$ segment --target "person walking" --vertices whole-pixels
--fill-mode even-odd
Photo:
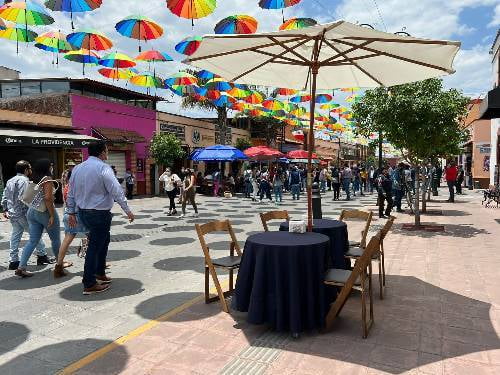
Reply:
[[[29,204],[29,208],[27,212],[27,219],[29,227],[29,240],[23,249],[20,262],[15,274],[23,278],[33,276],[33,273],[27,271],[27,263],[35,248],[40,241],[44,230],[48,233],[51,242],[53,254],[57,258],[61,242],[60,239],[60,224],[59,217],[55,208],[54,204],[56,188],[53,183],[53,163],[47,159],[40,159],[34,164],[33,173],[33,183],[37,184],[33,198]]]
[[[219,194],[220,187],[222,180],[222,174],[219,169],[216,169],[213,174],[213,179],[214,193],[214,197],[217,197]]]
[[[326,168],[321,168],[321,169],[318,174],[319,174],[319,178],[320,192],[322,193],[326,193],[327,177],[327,172]]]
[[[392,176],[392,180],[393,184],[392,187],[395,195],[394,199],[394,203],[398,212],[403,212],[402,207],[402,199],[404,195],[404,163],[399,163],[398,167],[394,171]]]
[[[352,172],[353,192],[353,196],[356,196],[356,192],[359,191],[360,187],[360,171],[358,166],[356,165],[354,165],[351,170]]]
[[[258,179],[257,175],[257,171],[255,169],[251,171],[253,172],[252,173],[250,178],[250,182],[252,187],[252,201],[256,202],[259,189]]]
[[[271,184],[269,180],[270,176],[269,177],[269,173],[266,169],[261,175],[260,182],[260,202],[262,202],[264,195],[271,202],[272,202],[271,189]]]
[[[177,204],[182,204],[182,200],[184,193],[184,188],[182,182],[180,185],[178,201],[177,200]],[[186,169],[185,167],[181,167],[181,170],[178,176],[181,180],[182,181],[183,181],[186,175]]]
[[[341,174],[343,189],[346,193],[346,200],[350,200],[351,199],[350,194],[350,187],[353,176],[352,170],[351,169],[347,163],[346,163],[343,170]]]
[[[193,208],[195,212],[192,217],[198,217],[198,212],[196,202],[195,200],[196,196],[196,179],[194,173],[192,169],[186,168],[186,175],[183,182],[184,190],[184,195],[182,201],[182,213],[180,218],[184,218],[186,215],[186,205],[188,201],[189,201]]]
[[[165,172],[159,177],[159,181],[164,183],[164,189],[169,199],[169,207],[168,216],[176,215],[177,213],[176,209],[175,200],[179,186],[182,182],[180,178],[177,174],[173,174],[170,168],[166,168]]]
[[[339,200],[340,196],[340,184],[341,186],[340,177],[340,173],[338,168],[336,167],[334,167],[332,171],[332,187],[334,192],[334,196],[333,200]]]
[[[445,176],[449,191],[449,198],[446,202],[454,203],[455,191],[455,186],[458,174],[458,170],[455,164],[456,163],[452,161],[446,169],[445,172]]]
[[[368,177],[370,194],[373,194],[374,188],[376,183],[375,178],[375,168],[372,166],[370,166],[368,173]]]
[[[464,169],[462,165],[460,165],[458,169],[458,173],[455,186],[456,188],[456,194],[462,195],[462,185],[464,181],[464,173],[465,175]]]
[[[393,183],[389,174],[387,167],[384,167],[378,177],[378,192],[379,214],[379,218],[384,218],[389,217],[393,206],[392,191],[392,187]],[[387,202],[387,206],[384,211],[385,200]]]
[[[289,180],[289,184],[291,188],[292,198],[293,200],[297,199],[298,201],[300,198],[300,194],[302,181],[301,178],[301,173],[296,166],[295,166],[291,172],[290,175]]]
[[[133,199],[133,194],[135,183],[135,176],[132,172],[130,168],[127,168],[126,171],[124,178],[126,186],[127,197],[128,201]]]
[[[275,175],[274,174],[272,185],[273,183],[273,189],[275,197],[275,204],[282,203],[283,186],[284,182],[283,172],[282,172],[280,168]]]
[[[368,173],[365,167],[362,167],[360,171],[361,189],[361,193],[363,196],[365,191],[366,193],[368,190]]]
[[[4,218],[10,221],[12,228],[10,240],[9,270],[16,270],[19,266],[19,245],[24,231],[29,231],[29,227],[26,215],[28,210],[28,206],[24,204],[21,200],[24,194],[25,190],[29,183],[29,177],[32,172],[30,163],[24,160],[17,161],[15,168],[17,174],[6,182],[1,202]],[[54,262],[48,258],[43,240],[41,239],[36,245],[37,259],[37,265],[45,265]]]
[[[252,187],[251,181],[252,173],[252,169],[249,167],[245,170],[244,175],[244,184],[245,194],[245,198],[249,198],[251,197]]]
[[[111,210],[115,200],[128,217],[129,222],[133,222],[135,217],[128,205],[123,189],[114,176],[112,169],[105,162],[108,157],[108,149],[104,142],[92,143],[88,148],[89,156],[87,160],[74,168],[69,182],[70,186],[66,204],[68,215],[68,223],[71,228],[77,228],[77,212],[82,222],[89,231],[89,242],[84,264],[83,283],[83,294],[88,295],[107,291],[112,281],[105,273],[106,261],[110,239],[110,231],[112,216]]]

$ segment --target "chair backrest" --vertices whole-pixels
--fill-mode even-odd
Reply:
[[[268,221],[278,219],[289,221],[290,219],[288,212],[288,211],[284,210],[282,211],[271,211],[264,213],[260,213],[260,215],[264,230],[267,232],[269,229],[267,223]]]
[[[364,251],[362,256],[357,260],[350,275],[330,309],[326,318],[326,325],[327,329],[331,328],[334,320],[340,312],[348,298],[357,279],[364,277],[367,267],[371,266],[371,262],[374,252],[378,251],[379,249],[381,238],[381,230],[376,235],[372,237]]]
[[[344,209],[341,213],[339,220],[341,221],[350,220],[361,220],[365,221],[364,227],[361,231],[361,247],[364,248],[366,247],[366,241],[367,235],[369,230],[373,215],[373,211],[363,211],[354,209],[352,210],[348,210]]]
[[[397,219],[393,216],[390,216],[388,220],[386,222],[384,226],[380,231],[381,238],[381,241],[383,241],[392,227],[393,224],[395,219]]]
[[[231,224],[229,220],[224,221],[215,221],[200,225],[201,224],[195,224],[195,226],[204,255],[206,262],[210,260],[209,248],[206,243],[204,236],[208,234],[213,232],[224,231],[228,232],[231,239],[230,246],[230,256],[234,256],[234,249],[240,257],[242,254],[239,244],[237,240]]]

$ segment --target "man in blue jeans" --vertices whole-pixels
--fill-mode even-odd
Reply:
[[[109,157],[106,143],[100,142],[88,146],[89,159],[74,168],[70,181],[70,187],[66,204],[69,217],[69,227],[76,227],[76,214],[78,210],[82,223],[89,229],[89,243],[85,259],[83,281],[84,287],[83,294],[88,295],[106,291],[109,287],[112,280],[105,274],[106,260],[110,238],[110,231],[112,215],[111,210],[115,200],[128,216],[130,222],[134,221],[134,215],[128,206],[126,197],[110,166],[104,162]]]
[[[8,180],[5,188],[1,202],[2,207],[4,211],[4,217],[10,221],[12,228],[10,243],[10,251],[9,270],[16,270],[19,266],[19,245],[24,232],[29,230],[28,222],[26,216],[28,208],[21,200],[25,190],[29,183],[29,177],[31,173],[31,166],[29,162],[22,160],[17,162],[15,167],[17,175]],[[43,265],[55,262],[48,258],[43,240],[40,240],[36,247],[37,253],[37,265]]]
[[[302,182],[301,178],[301,174],[297,167],[295,166],[291,172],[290,175],[289,180],[289,184],[291,188],[292,198],[294,201],[295,199],[299,200],[300,196],[301,182]]]

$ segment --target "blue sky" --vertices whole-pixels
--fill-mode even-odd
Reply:
[[[351,22],[368,23],[381,30],[391,32],[399,31],[404,27],[412,36],[429,38],[458,40],[462,42],[462,48],[455,61],[456,74],[445,78],[446,86],[459,88],[466,94],[476,97],[482,95],[492,87],[491,58],[488,53],[500,24],[500,0],[420,0],[416,1],[400,0],[303,0],[299,5],[285,9],[285,17],[311,17],[323,23],[342,18]],[[176,43],[188,35],[212,33],[214,25],[221,19],[233,14],[246,14],[254,16],[259,22],[259,31],[277,30],[282,21],[281,11],[260,10],[257,0],[218,0],[218,7],[213,14],[196,22],[193,30],[189,20],[180,19],[170,13],[164,0],[139,1],[135,0],[103,0],[103,6],[99,9],[76,18],[76,27],[93,27],[106,33],[115,43],[114,49],[134,56],[137,51],[137,43],[121,36],[114,29],[114,23],[132,14],[142,14],[154,19],[163,26],[166,32],[164,38],[149,44],[153,48],[162,50],[170,54],[178,61],[157,67],[157,71],[162,75],[167,76],[182,68],[180,61],[184,56],[177,54],[173,48]],[[20,47],[21,53],[16,55],[16,43],[0,39],[0,64],[19,70],[24,77],[53,77],[57,76],[80,77],[82,73],[80,64],[63,61],[57,69],[53,67],[51,55],[30,47]],[[185,115],[210,116],[206,113],[183,111],[176,100],[174,104],[162,106],[164,110]],[[66,32],[70,32],[70,24],[67,16],[54,11],[57,27]],[[105,81],[94,69],[89,69],[88,77]],[[35,28],[37,32],[47,31],[55,26],[43,28]],[[164,96],[171,97],[166,92]]]

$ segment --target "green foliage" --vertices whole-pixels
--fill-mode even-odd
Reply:
[[[358,131],[365,135],[375,132],[382,131],[386,139],[403,152],[404,156],[415,165],[430,159],[460,154],[460,145],[468,139],[469,135],[467,131],[461,128],[460,121],[466,114],[469,98],[465,97],[457,89],[443,90],[442,79],[430,79],[424,81],[391,87],[389,91],[385,88],[370,89],[361,100],[353,105],[354,117],[358,123]]]
[[[183,151],[181,141],[177,139],[176,135],[169,133],[158,133],[153,136],[151,141],[149,150],[151,157],[155,160],[156,164],[166,166],[171,166],[174,162],[174,161],[182,158],[185,156],[185,152]]]
[[[243,151],[253,146],[250,140],[246,138],[237,138],[236,142],[235,143],[235,147],[240,150]]]

